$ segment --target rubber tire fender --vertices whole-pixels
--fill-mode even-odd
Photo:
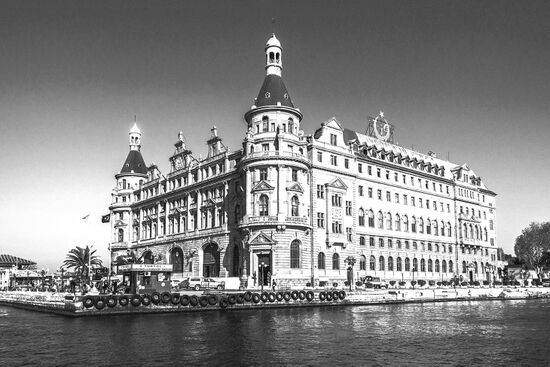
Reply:
[[[197,296],[193,295],[191,296],[190,297],[190,304],[192,307],[196,307],[199,303],[199,298]]]
[[[306,292],[302,290],[302,291],[299,292],[299,299],[301,300],[305,300],[306,298]]]
[[[226,297],[222,297],[219,302],[220,308],[222,309],[226,309],[228,306],[228,301]]]
[[[271,291],[268,295],[268,301],[272,303],[275,302],[276,298],[276,294],[272,292]]]
[[[297,300],[299,296],[299,293],[296,291],[292,291],[291,294],[291,296],[293,300]]]
[[[161,297],[160,293],[155,291],[151,295],[151,300],[153,304],[158,305],[161,301]]]
[[[252,293],[252,302],[256,304],[260,302],[260,298],[261,298],[259,294],[258,293],[254,293],[253,295]]]
[[[267,292],[263,292],[262,294],[261,292],[260,298],[263,303],[269,302],[268,301],[268,294]]]
[[[170,297],[170,302],[174,305],[176,305],[180,303],[181,299],[181,297],[179,293],[172,293]]]
[[[332,292],[328,291],[327,293],[326,291],[326,300],[328,301],[332,301],[333,299],[333,297]]]
[[[276,300],[280,302],[281,301],[283,301],[284,297],[284,293],[282,292],[277,292],[276,295]]]
[[[237,298],[235,294],[230,294],[227,296],[227,300],[230,305],[234,305],[237,301]]]
[[[289,292],[285,292],[283,296],[283,299],[287,302],[289,302],[290,301],[292,297],[291,298],[291,293]]]
[[[309,302],[313,301],[315,297],[314,292],[312,291],[307,291],[306,294],[306,300]]]
[[[209,302],[208,301],[208,297],[207,297],[203,295],[199,299],[199,303],[201,307],[205,307],[207,306]]]
[[[252,292],[248,291],[247,290],[244,294],[244,300],[247,302],[251,302],[252,300]]]
[[[164,304],[168,304],[170,302],[171,296],[170,292],[163,292],[161,295],[161,302]]]
[[[123,295],[119,297],[118,302],[120,306],[124,307],[128,306],[129,302],[129,300],[128,296],[124,295]]]
[[[318,296],[319,300],[321,301],[325,301],[326,299],[326,293],[324,292],[320,292]]]
[[[90,308],[94,306],[95,305],[95,301],[94,297],[90,296],[85,296],[82,300],[83,306],[86,308]]]
[[[94,304],[96,309],[101,310],[106,307],[106,303],[103,297],[97,297],[95,300]]]
[[[346,296],[346,292],[343,290],[342,289],[339,293],[339,298],[340,300],[344,300]]]
[[[208,296],[208,301],[209,305],[213,306],[217,304],[218,302],[218,297],[216,295],[212,294]]]
[[[188,306],[190,303],[190,298],[189,296],[184,294],[180,298],[180,304],[183,306]]]
[[[112,308],[116,306],[117,304],[117,298],[115,296],[111,295],[106,298],[106,303],[109,308]]]
[[[152,299],[150,295],[146,294],[145,293],[142,297],[141,302],[143,306],[147,306],[151,305],[152,301]]]
[[[338,301],[339,299],[339,291],[333,291],[332,293],[332,297],[334,301]]]
[[[244,295],[242,294],[238,294],[236,300],[237,304],[243,304],[245,302]]]
[[[137,307],[141,305],[141,297],[139,295],[135,294],[136,295],[132,295],[130,299],[130,304],[131,302],[132,306]]]

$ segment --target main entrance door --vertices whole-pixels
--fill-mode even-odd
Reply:
[[[258,254],[258,283],[259,285],[263,284],[264,286],[268,286],[271,279],[271,254]]]
[[[210,243],[210,244],[206,246],[204,250],[203,263],[203,277],[219,277],[220,263],[220,254],[218,249],[218,245],[214,243]]]

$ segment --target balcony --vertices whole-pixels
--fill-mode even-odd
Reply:
[[[459,220],[472,222],[479,223],[481,222],[481,219],[478,217],[474,215],[468,215],[464,213],[459,213]]]
[[[127,243],[129,242],[118,242],[114,243],[111,243],[110,247],[111,249],[111,251],[125,249],[127,249],[129,244]]]
[[[308,225],[308,218],[304,217],[300,217],[292,216],[291,217],[287,217],[285,218],[285,222],[294,224],[307,225]]]
[[[278,216],[247,216],[242,219],[239,223],[239,227],[256,226],[277,226],[283,228],[287,226],[300,226],[310,228],[308,218],[304,217],[300,217],[284,216],[280,215]]]
[[[281,159],[298,161],[310,165],[311,163],[308,158],[307,155],[293,152],[283,151],[262,151],[260,152],[253,152],[246,155],[242,158],[241,162],[246,162],[255,160],[270,159]]]

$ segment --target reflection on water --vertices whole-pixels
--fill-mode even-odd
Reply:
[[[406,364],[453,365],[547,365],[550,358],[547,344],[550,339],[550,299],[524,301],[460,302],[348,307],[290,309],[150,315],[134,315],[110,317],[70,318],[21,310],[0,306],[0,327],[2,338],[0,345],[0,365],[72,365],[85,361],[92,365],[112,364],[134,366],[160,363],[164,365],[202,364],[281,365],[402,365]]]

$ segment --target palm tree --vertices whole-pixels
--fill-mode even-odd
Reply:
[[[91,251],[91,249],[88,245],[84,248],[77,246],[70,250],[63,264],[65,266],[68,268],[74,268],[75,272],[79,274],[80,278],[89,279],[89,267],[95,266],[101,266],[102,262],[98,255],[95,254],[96,250]]]

